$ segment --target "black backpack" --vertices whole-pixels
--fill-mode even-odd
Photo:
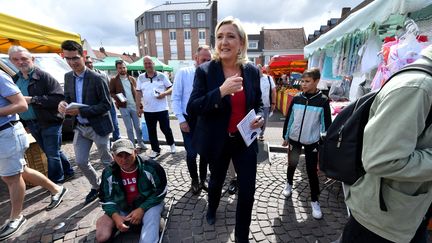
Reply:
[[[365,126],[368,121],[370,108],[378,92],[380,91],[367,94],[361,97],[356,101],[345,107],[336,117],[328,129],[325,137],[320,145],[319,156],[319,166],[321,171],[328,177],[351,185],[355,183],[359,178],[365,174],[361,159],[363,142],[363,134]],[[432,76],[432,66],[417,64],[410,64],[394,74],[386,81],[388,82],[393,77],[403,72],[416,70],[425,72]],[[429,112],[426,122],[425,130],[432,122],[432,112]]]

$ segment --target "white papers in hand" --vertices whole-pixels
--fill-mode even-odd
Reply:
[[[254,109],[253,109],[238,123],[237,127],[244,140],[246,145],[249,146],[256,138],[261,131],[261,128],[251,129],[251,125],[253,121],[256,117],[256,114]]]
[[[88,105],[74,102],[72,102],[66,106],[66,110],[70,109],[74,109],[84,107],[88,107]]]
[[[118,93],[116,94],[117,98],[121,101],[119,102],[126,102],[127,100],[127,99],[124,95],[123,93]]]

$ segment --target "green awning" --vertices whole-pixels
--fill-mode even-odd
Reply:
[[[165,71],[172,72],[173,70],[173,68],[171,66],[167,65],[160,61],[155,57],[151,57],[155,65],[155,70],[158,71]],[[128,70],[135,71],[142,71],[146,70],[144,69],[143,58],[145,57],[143,57],[138,60],[132,63],[127,65]]]
[[[121,60],[121,58],[119,57],[105,57],[102,62],[98,62],[93,64],[94,68],[101,70],[105,70],[103,71],[110,70],[116,70],[115,61],[117,60]]]

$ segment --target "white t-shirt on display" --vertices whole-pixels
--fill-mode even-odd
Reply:
[[[143,108],[144,112],[158,112],[168,110],[168,106],[167,97],[160,99],[156,99],[156,94],[164,91],[172,86],[172,84],[166,76],[163,73],[157,72],[156,76],[152,78],[147,77],[146,73],[140,74],[137,80],[137,85],[136,90],[142,92],[142,98]]]

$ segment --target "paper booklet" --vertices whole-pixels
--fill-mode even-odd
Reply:
[[[251,129],[251,124],[256,117],[256,114],[254,109],[253,109],[238,123],[237,127],[244,140],[246,145],[249,146],[256,138],[261,131],[261,128]]]
[[[117,98],[121,101],[119,102],[126,102],[127,100],[127,99],[124,95],[123,93],[118,93],[116,94]]]
[[[67,105],[66,110],[71,109],[79,108],[84,107],[88,107],[88,105],[74,102],[71,102],[71,103]]]

